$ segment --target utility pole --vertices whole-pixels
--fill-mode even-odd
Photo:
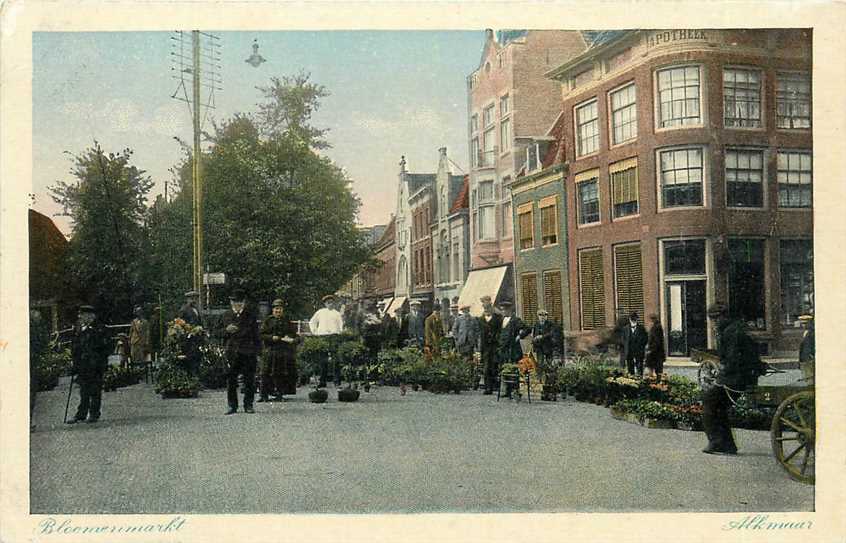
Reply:
[[[200,129],[200,114],[198,105],[200,100],[200,35],[198,30],[193,30],[192,35],[193,81],[193,134],[193,174],[192,178],[193,202],[193,290],[198,293],[198,310],[203,311],[202,285],[203,257],[202,252],[203,247],[202,240],[202,189],[201,166]]]
[[[177,72],[172,76],[179,81],[178,87],[171,97],[187,103],[192,117],[193,139],[192,162],[192,235],[193,243],[192,278],[193,290],[198,293],[198,310],[202,311],[204,305],[202,296],[204,261],[203,246],[203,200],[201,130],[208,110],[215,108],[215,90],[222,90],[219,72],[220,68],[220,40],[218,36],[193,29],[191,33],[190,48],[190,57],[187,50],[189,45],[185,32],[177,31],[171,38],[173,65],[170,70]],[[189,99],[185,74],[190,74],[192,93]],[[202,87],[207,89],[206,97],[202,97]]]

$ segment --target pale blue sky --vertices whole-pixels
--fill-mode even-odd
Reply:
[[[237,112],[253,111],[261,96],[255,87],[267,84],[271,76],[292,75],[302,70],[311,73],[312,80],[331,91],[314,120],[317,126],[331,128],[328,138],[333,147],[326,153],[349,174],[362,201],[361,222],[368,225],[386,222],[395,205],[398,162],[404,154],[412,172],[435,172],[439,147],[447,146],[451,159],[466,171],[467,159],[465,76],[477,67],[484,41],[483,30],[434,32],[416,31],[220,32],[222,40],[223,91],[217,94],[215,119],[227,118]],[[160,193],[181,153],[174,136],[191,141],[191,125],[187,105],[170,98],[179,83],[171,78],[170,33],[158,32],[39,33],[33,34],[33,186],[36,197],[35,209],[52,216],[58,211],[46,188],[58,179],[70,180],[71,163],[65,150],[77,154],[97,139],[107,152],[129,147],[135,151],[134,163],[150,173]],[[259,38],[260,54],[268,60],[256,69],[245,63],[254,38]],[[69,233],[67,220],[53,217],[62,230]]]

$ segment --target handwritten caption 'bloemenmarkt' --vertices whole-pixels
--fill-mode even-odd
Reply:
[[[37,529],[38,534],[51,535],[94,534],[145,533],[170,533],[179,531],[183,528],[187,519],[177,516],[166,523],[152,524],[75,524],[69,519],[58,519],[50,517],[40,522]]]

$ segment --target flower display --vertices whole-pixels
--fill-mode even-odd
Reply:
[[[519,370],[521,374],[527,374],[532,373],[536,371],[536,365],[534,359],[531,355],[526,355],[518,361],[517,365]]]

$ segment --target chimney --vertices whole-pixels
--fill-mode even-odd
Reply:
[[[404,156],[405,155],[401,156],[401,160],[399,164],[400,168],[400,173],[405,173],[406,171],[406,161]]]

